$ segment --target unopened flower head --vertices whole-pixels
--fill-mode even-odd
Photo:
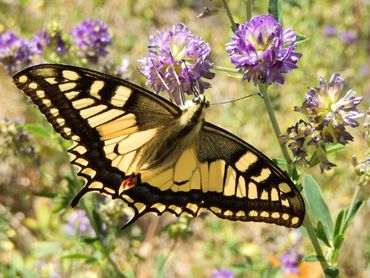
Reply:
[[[17,37],[14,33],[10,32],[6,32],[0,35],[0,64],[1,62],[9,73],[13,73],[30,64],[32,59],[32,57],[35,53],[34,49],[31,43],[24,39]]]
[[[270,84],[274,82],[284,84],[284,75],[292,70],[297,68],[297,63],[302,54],[294,52],[295,48],[296,34],[289,28],[284,30],[280,23],[271,15],[261,15],[253,17],[250,21],[240,25],[237,30],[235,36],[233,36],[232,41],[226,45],[226,49],[230,57],[231,61],[240,71],[244,73],[243,79],[254,82],[255,86],[258,82]]]
[[[139,60],[141,72],[147,77],[147,84],[153,88],[155,92],[169,91],[177,104],[182,104],[183,98],[183,93],[193,94],[194,90],[194,86],[201,91],[211,86],[201,78],[212,79],[215,74],[209,71],[214,66],[208,59],[210,52],[210,47],[204,40],[197,36],[193,35],[184,24],[180,23],[170,28],[149,37],[148,56]]]
[[[112,42],[112,38],[108,30],[108,26],[102,21],[98,19],[87,19],[81,23],[72,30],[72,42],[78,46],[81,56],[85,57],[89,62],[97,63],[100,56],[101,57],[105,57],[108,53],[106,49]]]

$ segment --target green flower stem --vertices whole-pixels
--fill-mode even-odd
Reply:
[[[291,160],[287,149],[285,145],[279,140],[281,133],[272,105],[271,100],[268,94],[268,88],[266,84],[262,84],[258,83],[260,91],[263,96],[264,102],[273,126],[274,131],[285,159],[287,160],[288,166],[289,175],[291,175],[293,169],[291,164]],[[321,247],[310,219],[306,212],[305,218],[303,222],[303,225],[306,229],[316,254],[318,258],[322,268],[323,268],[324,272],[330,268],[326,260],[322,251]]]
[[[230,10],[229,8],[226,0],[223,0],[223,4],[226,11],[228,17],[232,26],[232,27],[233,32],[235,32],[237,28],[237,26],[234,20]]]
[[[240,74],[240,76],[242,76],[242,72],[241,74],[237,69],[233,68],[231,68],[220,66],[214,65],[213,70],[223,72],[235,74]]]
[[[359,192],[361,188],[358,184],[355,189],[355,191],[352,197],[352,199],[346,215],[346,218],[344,222],[345,224],[342,228],[340,232],[344,234],[345,231],[349,223],[349,219],[355,206],[356,202],[357,201]]]
[[[286,145],[281,142],[280,138],[281,132],[273,109],[271,100],[267,92],[268,88],[266,84],[262,84],[260,83],[258,84],[261,94],[262,92],[264,102],[271,121],[274,131],[279,143],[282,152],[284,157],[287,162],[289,174],[291,175],[293,170],[292,167],[291,162],[292,162],[287,149]]]
[[[247,21],[249,21],[252,17],[252,9],[254,0],[246,0],[245,3],[246,1],[245,5],[246,3],[246,9]]]
[[[101,244],[103,253],[113,268],[116,274],[116,277],[123,278],[127,277],[121,272],[119,268],[110,254],[109,248],[107,247],[104,239],[104,235],[99,231],[102,231],[98,228],[90,209],[88,207],[85,200],[81,198],[80,203],[82,207],[82,208],[85,212],[90,224],[94,231]],[[71,175],[74,184],[78,185],[80,184],[78,180],[78,178],[72,164],[70,163],[69,163]],[[59,143],[61,147],[68,158],[67,150],[64,144],[62,139],[59,139]]]

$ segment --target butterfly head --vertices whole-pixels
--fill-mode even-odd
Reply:
[[[196,96],[192,99],[192,103],[195,104],[200,105],[204,105],[206,109],[207,108],[209,107],[209,101],[207,101],[204,94],[200,94]]]

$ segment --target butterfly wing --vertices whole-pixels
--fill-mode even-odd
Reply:
[[[141,175],[141,183],[126,192],[123,198],[131,201],[131,205],[135,211],[134,219],[150,211],[160,215],[167,211],[177,215],[185,213],[194,216],[198,215],[200,211],[207,209],[213,212],[218,217],[235,221],[250,221],[265,222],[295,228],[301,226],[305,213],[304,202],[299,192],[289,178],[269,159],[256,149],[239,138],[224,130],[209,123],[205,123],[193,145],[184,151],[172,168],[164,168],[155,175]]]
[[[79,168],[77,174],[85,179],[85,186],[71,204],[76,205],[79,199],[88,191],[97,191],[108,194],[114,198],[118,197],[118,189],[121,183],[126,177],[127,166],[143,145],[154,135],[157,128],[167,121],[177,116],[182,112],[176,106],[164,99],[140,87],[115,77],[83,68],[54,64],[44,64],[27,68],[21,71],[14,76],[15,83],[37,106],[58,133],[67,140],[73,140],[73,145],[69,150],[71,157],[71,162]]]

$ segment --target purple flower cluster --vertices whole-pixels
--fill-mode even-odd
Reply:
[[[295,274],[299,272],[299,271],[298,267],[302,258],[302,256],[295,248],[291,248],[282,256],[280,260],[282,264],[281,267],[284,273],[291,274]]]
[[[265,83],[270,84],[274,82],[284,84],[284,79],[283,75],[297,68],[297,63],[302,54],[294,52],[295,48],[296,34],[289,28],[284,30],[280,23],[271,15],[261,15],[253,17],[250,21],[240,25],[239,26],[231,42],[226,45],[226,49],[230,57],[231,61],[240,71],[244,73],[243,79],[254,82],[255,86],[259,83]]]
[[[322,77],[320,80],[320,88],[311,88],[305,96],[304,101],[301,107],[295,107],[295,111],[302,113],[308,118],[308,121],[301,120],[292,127],[288,128],[288,135],[283,139],[286,141],[291,141],[288,146],[296,156],[296,162],[303,162],[307,163],[307,150],[309,146],[315,146],[317,157],[320,162],[320,170],[329,169],[335,164],[330,163],[325,154],[324,144],[329,143],[339,143],[344,145],[353,140],[352,135],[345,129],[348,127],[355,127],[359,126],[357,119],[363,117],[365,113],[360,113],[357,109],[358,104],[362,101],[363,97],[355,97],[355,91],[349,90],[344,96],[340,98],[341,92],[344,85],[344,81],[339,74],[333,74],[328,85]]]
[[[212,274],[211,278],[233,278],[234,276],[233,272],[227,269],[219,269],[221,270],[214,271]]]
[[[78,51],[77,55],[87,59],[88,62],[97,63],[99,58],[107,55],[107,46],[111,44],[112,39],[108,31],[108,27],[102,20],[97,20],[87,19],[75,27],[70,35],[62,31],[62,27],[57,23],[54,22],[48,25],[46,29],[42,30],[33,36],[32,41],[20,38],[11,32],[6,32],[0,35],[0,61],[9,73],[13,73],[31,64],[34,55],[42,55],[45,60],[60,62],[60,57],[71,50],[70,47],[71,41],[75,44]],[[64,57],[74,57],[70,55]]]
[[[112,38],[108,30],[108,26],[102,21],[98,19],[87,19],[77,26],[72,30],[72,40],[78,47],[80,52],[79,54],[84,57],[90,62],[97,63],[100,56],[101,57],[105,57],[108,53],[106,49],[112,42]]]
[[[184,24],[180,23],[170,28],[149,37],[150,44],[148,48],[148,56],[140,60],[140,69],[147,79],[147,85],[149,85],[158,93],[162,91],[169,91],[172,100],[181,105],[184,99],[184,93],[192,94],[196,91],[200,92],[210,87],[209,83],[202,80],[202,78],[211,79],[215,76],[210,70],[214,65],[207,59],[210,54],[210,47],[200,37],[193,35]]]
[[[31,42],[24,39],[18,37],[11,32],[6,32],[0,35],[0,64],[1,62],[9,73],[13,73],[22,68],[30,64],[32,60],[33,55],[36,54],[36,50]]]
[[[73,236],[84,234],[86,234],[92,236],[95,234],[92,228],[91,228],[89,220],[86,215],[85,211],[81,210],[77,210],[70,214],[67,220],[67,222],[64,226],[65,231],[68,235]]]
[[[345,30],[341,32],[337,32],[339,31],[332,25],[326,25],[323,30],[324,35],[327,37],[339,37],[344,43],[344,44],[348,45],[352,44],[357,41],[358,37],[357,33],[355,31],[351,30]]]

